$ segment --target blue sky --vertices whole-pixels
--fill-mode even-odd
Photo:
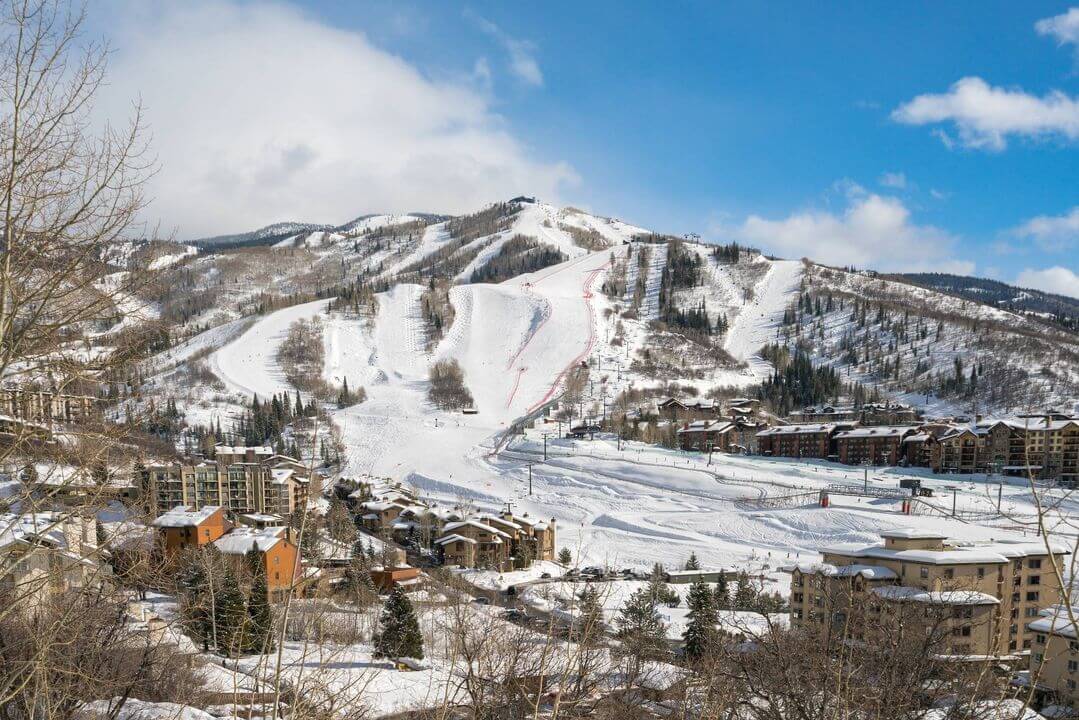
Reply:
[[[215,172],[220,189],[193,168],[162,193],[190,192],[187,204],[164,202],[163,216],[184,234],[235,230],[274,210],[317,221],[382,210],[460,211],[479,203],[528,192],[659,230],[750,242],[782,255],[804,254],[827,262],[895,270],[956,270],[1079,295],[1079,10],[1064,3],[589,3],[307,2],[269,5],[206,0],[195,10],[179,5],[107,26],[117,48],[121,91],[137,87],[145,99],[147,77],[131,67],[153,37],[168,36],[169,66],[198,78],[207,74],[180,57],[220,54],[214,65],[250,77],[277,75],[276,86],[237,89],[261,126],[252,133],[282,157],[270,168],[252,161],[263,182],[241,192]],[[216,48],[203,27],[230,27],[238,34],[260,28],[266,50]],[[189,150],[220,130],[208,128],[195,139],[164,121],[163,139]],[[201,82],[149,102],[159,108],[186,96],[188,110],[204,102]],[[293,119],[276,104],[294,108],[316,105],[349,120]],[[190,221],[200,196],[231,197],[197,223]],[[268,201],[254,199],[274,181],[290,192]],[[312,83],[289,81],[293,66],[308,70]],[[274,50],[294,63],[274,72]],[[245,134],[225,147],[252,142]],[[342,183],[321,187],[335,173]],[[339,196],[341,185],[361,191]],[[442,166],[424,174],[422,163]]]

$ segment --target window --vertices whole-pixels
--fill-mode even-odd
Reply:
[[[1034,639],[1035,643],[1040,644],[1045,644],[1046,640],[1046,636],[1043,634],[1036,634]]]
[[[954,578],[954,568],[946,568],[944,571],[944,576],[946,579],[950,579]],[[922,576],[925,577],[925,575]]]
[[[1041,576],[1039,575],[1029,576],[1029,584],[1034,585],[1040,585]]]
[[[1032,660],[1034,664],[1040,664],[1043,660],[1043,653],[1032,653]]]
[[[977,570],[977,577],[980,579],[985,577],[985,568],[983,567],[978,567]]]
[[[1036,591],[1028,591],[1026,594],[1026,601],[1037,601],[1039,598],[1039,593]]]
[[[1077,685],[1076,681],[1073,679],[1068,679],[1066,684],[1069,690],[1073,691],[1076,689]]]
[[[1028,568],[1033,569],[1040,569],[1043,561],[1039,558],[1032,558],[1028,560]]]
[[[1024,613],[1025,617],[1036,617],[1038,614],[1038,607],[1031,607],[1026,609]]]
[[[1070,659],[1067,663],[1068,672],[1073,673],[1079,671],[1079,662]]]
[[[921,567],[919,571],[920,573],[920,577],[924,579],[928,578],[929,576],[929,572],[927,567]]]

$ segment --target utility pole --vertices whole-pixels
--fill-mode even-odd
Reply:
[[[547,459],[547,442],[549,433],[543,433],[544,448],[543,453],[544,461],[548,460]]]
[[[528,470],[529,496],[533,495],[532,487],[533,489],[532,480],[532,469],[533,463],[528,463]]]
[[[956,512],[957,504],[956,506],[957,498],[957,488],[953,486],[952,490],[953,494],[953,505],[952,516],[954,517],[956,516]]]

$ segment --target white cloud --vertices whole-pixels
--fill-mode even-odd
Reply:
[[[492,109],[483,87],[484,62],[458,80],[432,80],[404,60],[374,46],[362,33],[334,29],[288,5],[240,3],[229,0],[199,0],[192,2],[121,4],[106,16],[114,49],[109,82],[99,110],[108,117],[128,117],[133,99],[141,97],[161,170],[151,183],[151,215],[162,220],[163,232],[178,228],[181,238],[245,230],[282,219],[341,223],[361,213],[413,211],[460,212],[477,209],[487,202],[523,193],[557,200],[561,188],[578,180],[567,163],[534,158]]]
[[[1052,91],[1041,98],[1021,91],[991,86],[979,77],[966,77],[953,84],[946,94],[921,94],[893,111],[892,118],[901,123],[919,125],[954,123],[958,134],[958,142],[969,148],[1001,150],[1006,147],[1007,137],[1011,135],[1032,138],[1061,138],[1071,141],[1079,139],[1079,100],[1059,91]],[[938,135],[949,148],[956,140],[938,127]]]
[[[1079,275],[1067,268],[1059,266],[1055,266],[1043,270],[1025,269],[1017,277],[1015,284],[1021,287],[1031,288],[1072,297],[1079,298]]]
[[[907,179],[904,173],[900,172],[885,172],[878,180],[880,186],[897,189],[903,189],[907,187]]]
[[[1072,7],[1065,13],[1037,21],[1034,28],[1038,34],[1055,38],[1060,46],[1068,44],[1079,46],[1079,7]]]
[[[1068,213],[1058,216],[1043,215],[1034,217],[1012,230],[1012,234],[1018,237],[1031,239],[1044,249],[1051,252],[1057,252],[1070,247],[1079,243],[1079,206],[1075,206]]]
[[[843,214],[812,210],[796,213],[783,219],[773,220],[752,215],[739,225],[714,228],[717,234],[755,246],[780,256],[795,258],[804,256],[826,264],[892,271],[932,271],[971,274],[975,264],[954,258],[952,252],[956,239],[948,233],[932,226],[912,224],[908,210],[899,199],[875,194],[850,194]]]
[[[510,70],[518,79],[527,84],[535,86],[542,86],[544,82],[542,72],[534,56],[535,48],[534,44],[529,41],[512,37],[506,33],[494,23],[470,11],[466,11],[466,15],[474,20],[483,31],[498,41],[508,53],[510,62]]]

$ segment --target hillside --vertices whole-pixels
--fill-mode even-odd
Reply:
[[[893,279],[965,298],[977,302],[990,304],[1013,312],[1033,315],[1079,333],[1079,299],[1028,288],[1021,288],[990,279],[937,273],[912,273],[886,276]]]
[[[835,401],[834,394],[902,399],[936,414],[992,414],[1074,402],[1079,393],[1075,336],[1067,327],[1077,304],[1067,298],[1017,289],[992,281],[939,275],[893,276],[850,272],[797,261],[767,259],[756,249],[689,242],[612,219],[519,198],[453,218],[430,214],[364,215],[342,226],[281,224],[245,234],[243,247],[219,243],[155,248],[154,257],[162,278],[141,298],[168,327],[174,341],[275,308],[337,296],[354,311],[377,306],[375,295],[401,285],[416,285],[418,325],[426,351],[447,355],[441,344],[462,342],[455,317],[467,321],[485,310],[490,293],[470,286],[499,283],[532,293],[527,277],[593,255],[606,254],[593,284],[596,367],[614,375],[606,388],[612,400],[625,389],[675,384],[702,394],[730,392],[760,383],[801,349],[815,365],[834,368],[843,380],[825,395],[801,392],[799,402]],[[533,324],[530,300],[520,306],[521,322]]]

